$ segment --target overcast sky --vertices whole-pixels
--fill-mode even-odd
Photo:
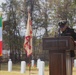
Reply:
[[[3,2],[5,2],[5,0],[0,0],[0,4]]]
[[[0,4],[1,6],[2,2],[5,2],[5,0],[0,0]],[[2,9],[0,7],[0,11],[2,11]]]

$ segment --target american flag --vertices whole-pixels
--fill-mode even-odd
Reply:
[[[28,15],[27,26],[25,38],[24,43],[24,48],[27,53],[27,57],[29,57],[32,53],[32,22],[30,12],[28,10]]]

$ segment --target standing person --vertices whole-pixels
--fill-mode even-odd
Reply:
[[[76,32],[75,34],[74,29],[70,28],[68,25],[68,21],[64,20],[62,20],[58,23],[59,27],[59,36],[71,36],[72,37],[75,42],[76,40]],[[74,51],[70,51],[71,57],[74,57],[75,55]],[[75,45],[76,47],[76,42]]]
[[[72,36],[74,40],[75,42],[76,40],[76,32],[75,34],[74,29],[70,28],[68,25],[68,21],[64,20],[63,20],[58,23],[59,27],[59,35],[62,36]]]
[[[75,44],[76,38],[76,32],[75,34],[74,29],[70,28],[68,25],[68,21],[64,20],[63,20],[58,23],[59,27],[59,36],[72,36],[74,41],[75,46],[76,46],[76,42]],[[73,67],[73,65],[75,54],[74,50],[70,50],[70,53],[72,65]]]

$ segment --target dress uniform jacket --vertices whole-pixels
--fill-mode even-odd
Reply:
[[[76,39],[76,32],[75,34],[74,29],[69,28],[65,28],[67,29],[61,33],[61,36],[72,36],[75,41]]]
[[[76,41],[76,32],[75,34],[74,29],[72,29],[68,27],[67,27],[65,31],[64,31],[59,35],[64,36],[72,36],[75,41]],[[73,50],[70,51],[70,56],[73,57],[75,56],[75,54]]]

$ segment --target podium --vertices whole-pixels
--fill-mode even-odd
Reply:
[[[75,47],[74,44],[73,38],[70,36],[60,36],[62,37],[57,37],[43,38],[42,40],[43,50],[49,50],[49,75],[72,75],[72,59],[70,55],[70,51],[73,50],[74,50]]]

